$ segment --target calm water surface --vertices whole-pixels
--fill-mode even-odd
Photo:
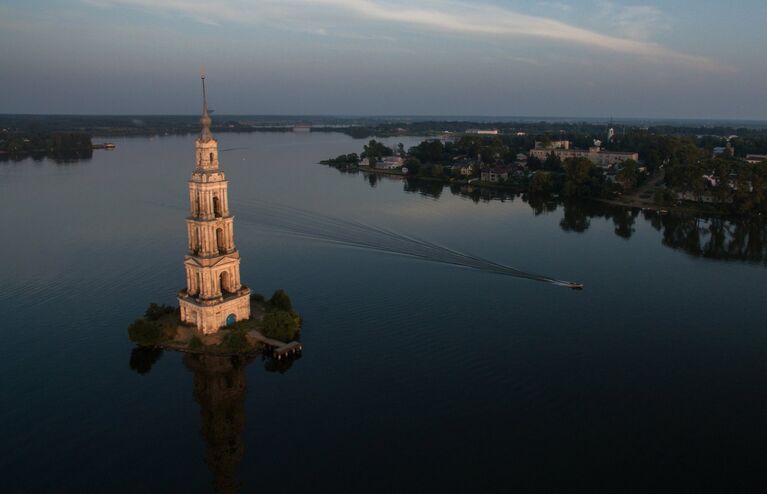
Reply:
[[[259,293],[285,288],[304,317],[304,356],[287,368],[262,360],[185,358],[181,354],[137,352],[126,338],[126,327],[152,301],[172,304],[184,281],[186,182],[194,165],[194,136],[117,140],[115,152],[97,152],[91,161],[68,164],[26,161],[0,163],[0,256],[5,260],[0,275],[0,394],[0,485],[3,492],[326,492],[699,491],[760,492],[766,489],[763,464],[767,447],[767,278],[764,225],[653,216],[583,204],[529,204],[519,198],[501,200],[435,185],[347,174],[315,164],[320,159],[361,149],[363,143],[339,134],[226,134],[219,136],[222,166],[229,178],[236,241],[242,255],[242,280]],[[585,283],[586,290],[577,292],[554,286],[275,233],[258,224],[271,202],[377,225],[535,273]]]

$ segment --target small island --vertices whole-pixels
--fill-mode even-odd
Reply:
[[[279,359],[289,356],[301,355],[302,345],[298,342],[301,326],[301,318],[293,308],[291,300],[285,291],[280,289],[274,292],[271,298],[267,300],[261,294],[251,294],[251,316],[247,319],[238,321],[211,334],[202,333],[193,325],[182,321],[179,308],[153,303],[149,305],[143,317],[134,321],[128,328],[128,335],[131,341],[142,347],[157,348],[197,354],[233,355],[263,353]]]
[[[273,356],[277,359],[302,352],[302,344],[294,340],[299,332],[301,320],[284,290],[277,290],[268,301],[243,284],[240,277],[241,256],[234,243],[234,218],[230,211],[228,182],[219,166],[219,152],[218,143],[211,131],[212,120],[208,111],[204,73],[201,78],[203,98],[200,135],[195,143],[196,166],[188,183],[190,215],[185,219],[187,230],[187,252],[184,258],[186,286],[178,292],[178,308],[151,303],[143,318],[132,322],[128,331],[130,339],[141,346],[211,354],[247,354],[270,348]]]

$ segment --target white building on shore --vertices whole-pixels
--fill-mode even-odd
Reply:
[[[498,129],[467,129],[466,133],[468,134],[475,135],[499,135],[499,132],[500,133]]]
[[[379,169],[388,170],[395,170],[403,167],[404,161],[402,157],[394,155],[396,156],[391,156],[385,157],[380,161],[375,164],[375,168]]]
[[[570,158],[587,158],[598,167],[607,168],[617,165],[629,160],[639,161],[639,154],[635,152],[628,152],[606,151],[597,146],[592,147],[587,150],[571,148],[569,141],[556,141],[547,146],[542,143],[536,142],[536,147],[530,150],[529,156],[544,161],[549,155],[553,154],[563,160]]]
[[[751,164],[755,164],[767,162],[767,155],[757,154],[748,154],[745,158],[747,162]]]

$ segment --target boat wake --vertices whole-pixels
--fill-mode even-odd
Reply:
[[[284,205],[253,200],[236,201],[237,219],[271,232],[306,238],[352,247],[408,257],[431,262],[472,269],[485,272],[548,283],[573,289],[582,289],[583,285],[523,271],[479,257],[454,250],[422,239],[358,221],[341,219]]]

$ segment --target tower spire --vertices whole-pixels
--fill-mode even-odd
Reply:
[[[200,121],[202,128],[200,138],[201,141],[204,142],[210,141],[213,137],[210,130],[210,127],[212,120],[209,114],[207,103],[207,100],[205,84],[206,75],[203,68],[201,71],[201,76],[203,95],[203,105],[202,114]]]

